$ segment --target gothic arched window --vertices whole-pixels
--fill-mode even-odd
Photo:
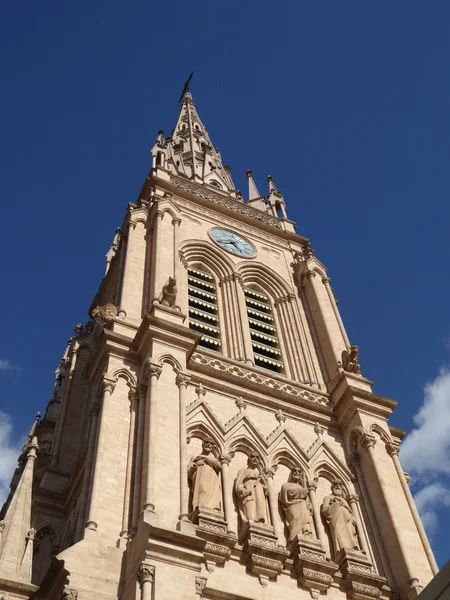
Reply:
[[[188,294],[189,316],[189,328],[203,335],[198,345],[218,351],[221,350],[220,332],[216,285],[214,277],[203,267],[188,267]]]
[[[283,372],[284,367],[281,358],[281,352],[279,348],[279,342],[271,303],[268,297],[264,294],[249,287],[244,287],[244,291],[254,358],[255,365],[277,372]]]

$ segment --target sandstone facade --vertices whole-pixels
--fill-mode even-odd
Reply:
[[[171,136],[159,133],[153,151],[153,165],[135,204],[129,204],[122,228],[117,230],[107,258],[107,270],[92,304],[89,323],[77,326],[58,367],[53,394],[43,418],[37,419],[22,452],[0,526],[0,590],[5,598],[51,600],[232,600],[314,598],[366,600],[375,598],[413,600],[438,570],[397,455],[403,432],[387,425],[396,402],[372,393],[371,382],[361,374],[357,349],[348,340],[324,265],[287,217],[285,201],[270,177],[267,198],[260,195],[248,170],[249,199],[244,202],[198,116],[189,92],[184,93],[178,122]]]

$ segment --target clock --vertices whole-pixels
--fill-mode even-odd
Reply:
[[[226,229],[219,228],[215,228],[210,230],[209,234],[213,241],[219,245],[219,246],[235,255],[243,257],[253,257],[256,253],[254,246],[246,239],[238,234]]]

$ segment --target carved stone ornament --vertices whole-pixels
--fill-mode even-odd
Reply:
[[[238,366],[219,359],[208,356],[199,352],[194,352],[190,361],[202,369],[212,369],[239,379],[264,386],[274,390],[282,392],[290,396],[302,399],[309,402],[316,403],[331,407],[331,404],[327,396],[305,388],[304,386],[296,385],[295,382],[287,383],[268,376],[263,375],[245,367],[242,365]]]
[[[206,565],[222,565],[230,558],[231,552],[237,542],[237,536],[227,532],[227,525],[224,518],[224,514],[220,511],[202,506],[196,508],[192,514],[191,519],[196,525],[196,535],[201,538],[207,541],[203,551],[204,558]]]
[[[185,373],[178,373],[176,376],[175,382],[178,387],[182,387],[183,386],[187,387],[191,380],[191,376]]]
[[[94,308],[91,314],[92,318],[98,321],[101,325],[108,324],[113,322],[118,313],[118,307],[111,303],[109,303],[102,306],[98,306]]]
[[[390,441],[386,443],[386,450],[389,455],[389,456],[393,457],[394,455],[398,455],[400,450],[399,444],[396,443],[392,441]]]
[[[174,308],[176,303],[177,293],[177,283],[175,278],[169,277],[167,283],[163,286],[162,291],[159,298],[159,303],[164,306],[166,306],[170,308]]]
[[[359,356],[359,350],[358,346],[351,345],[350,351],[344,350],[342,353],[341,363],[342,361],[342,367],[345,371],[350,372],[356,374],[360,374],[360,365],[358,364]]]
[[[277,539],[273,532],[273,527],[251,521],[245,524],[244,530],[241,533],[244,539],[244,551],[249,558],[248,567],[251,572],[259,576],[261,584],[263,585],[264,578],[275,578],[281,573],[284,563],[289,556],[289,552],[277,545]]]
[[[155,377],[159,379],[162,372],[162,366],[156,363],[152,363],[150,359],[146,359],[143,366],[142,371],[142,383],[146,385],[150,378]]]
[[[361,553],[345,549],[342,549],[335,559],[338,564],[343,577],[344,585],[347,589],[348,597],[352,600],[371,600],[374,598],[379,598],[386,583],[386,579],[375,573],[373,566],[367,557]]]
[[[281,222],[275,217],[271,216],[243,203],[228,197],[221,196],[211,191],[207,190],[202,186],[198,186],[193,183],[182,179],[175,176],[171,176],[171,184],[178,188],[233,211],[238,212],[246,216],[282,230]]]
[[[62,600],[77,600],[78,596],[78,591],[66,585],[63,587]]]
[[[100,394],[104,394],[107,393],[112,394],[114,391],[117,381],[117,380],[105,374],[100,382],[99,387]]]
[[[203,593],[207,583],[207,578],[198,576],[195,579],[195,590],[197,595],[201,597],[203,596]]]
[[[325,591],[333,583],[334,575],[338,569],[338,565],[326,559],[326,553],[319,540],[312,537],[306,537],[299,535],[290,544],[291,554],[294,561],[294,571],[300,584],[310,590]]]
[[[155,567],[150,565],[146,565],[145,563],[141,564],[138,570],[138,580],[141,586],[145,583],[148,582],[153,583],[154,575],[155,571]]]

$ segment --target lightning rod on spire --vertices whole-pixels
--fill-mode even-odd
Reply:
[[[192,78],[194,71],[192,71],[189,77],[186,81],[181,95],[179,101],[179,103],[181,103],[186,92],[187,93],[189,90],[190,86],[190,82]]]

